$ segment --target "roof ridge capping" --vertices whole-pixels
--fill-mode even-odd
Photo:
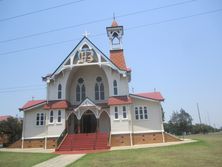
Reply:
[[[159,92],[143,92],[139,93],[131,93],[130,96],[139,97],[148,99],[160,101],[164,101],[165,100],[161,93]]]

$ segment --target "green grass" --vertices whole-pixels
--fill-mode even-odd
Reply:
[[[187,138],[197,139],[198,142],[186,144],[170,146],[165,147],[149,148],[129,150],[115,151],[107,152],[105,153],[89,154],[85,156],[79,160],[68,166],[70,167],[83,167],[87,166],[94,167],[111,167],[116,166],[121,167],[125,166],[130,167],[148,167],[146,166],[153,167],[188,167],[192,166],[193,167],[217,167],[222,166],[222,134],[210,134],[206,135],[198,135],[188,136]]]
[[[34,165],[47,160],[53,157],[58,156],[54,154],[42,153],[27,153],[9,152],[0,152],[0,167],[30,167]]]

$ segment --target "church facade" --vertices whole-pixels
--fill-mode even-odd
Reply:
[[[122,42],[122,38],[124,33],[123,26],[119,26],[114,19],[111,26],[106,28],[107,33],[110,43],[110,54],[108,57],[101,51],[85,36],[82,39],[53,73],[42,78],[45,82],[47,86],[47,100],[35,100],[29,101],[20,109],[24,114],[24,118],[23,131],[21,143],[22,148],[36,147],[51,148],[57,148],[69,135],[88,134],[105,134],[108,136],[107,141],[107,145],[111,147],[116,146],[126,146],[139,144],[165,142],[171,139],[164,133],[162,117],[162,111],[161,102],[165,100],[159,92],[129,93],[129,83],[131,79],[131,69],[126,66]],[[58,144],[58,139],[61,142]]]

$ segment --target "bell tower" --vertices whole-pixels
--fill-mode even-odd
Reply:
[[[123,26],[119,26],[115,20],[115,16],[111,25],[111,27],[107,27],[106,29],[108,38],[109,38],[110,44],[110,50],[121,50],[123,49],[122,44],[122,37],[124,33],[123,28]]]

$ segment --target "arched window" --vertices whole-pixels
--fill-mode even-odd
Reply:
[[[50,123],[53,123],[53,111],[50,111]]]
[[[82,88],[82,100],[85,99],[86,95],[85,94],[85,87],[83,83]]]
[[[86,89],[84,84],[84,80],[81,78],[79,78],[77,83],[76,90],[76,101],[81,101],[85,99],[86,95]]]
[[[118,95],[118,91],[117,82],[115,79],[113,82],[114,95]]]
[[[61,99],[62,97],[62,85],[60,83],[58,86],[58,99]]]
[[[102,82],[100,85],[100,99],[103,100],[104,100],[105,96],[104,98],[104,86]]]
[[[99,87],[97,82],[95,85],[95,100],[99,100]]]
[[[104,100],[105,98],[105,92],[104,85],[102,81],[102,78],[101,77],[97,77],[96,79],[95,90],[95,100]]]
[[[76,101],[80,101],[80,88],[79,83],[76,87]]]

